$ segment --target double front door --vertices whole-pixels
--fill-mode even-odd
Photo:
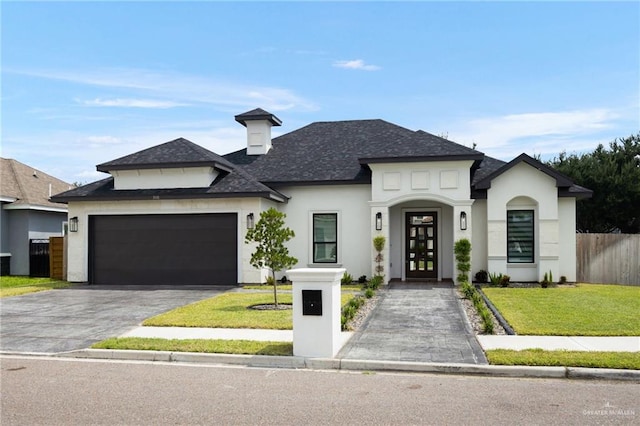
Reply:
[[[406,265],[406,277],[409,279],[438,279],[437,230],[437,214],[434,212],[424,212],[422,213],[410,212],[406,214],[406,251],[405,249],[406,257],[405,261]]]

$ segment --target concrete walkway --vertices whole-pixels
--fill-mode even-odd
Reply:
[[[338,358],[395,361],[480,364],[486,364],[487,360],[466,319],[460,302],[452,285],[439,283],[400,283],[391,285],[381,293],[381,298],[367,320],[338,354]]]

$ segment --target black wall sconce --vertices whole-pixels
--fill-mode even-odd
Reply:
[[[380,212],[379,211],[376,215],[376,221],[375,219],[376,226],[376,230],[380,231],[381,229],[382,231],[382,213]]]
[[[77,216],[69,219],[69,232],[77,232],[78,230],[78,218]]]
[[[460,229],[462,230],[466,230],[467,228],[467,216],[466,212],[462,211],[460,214]]]
[[[247,216],[247,229],[253,229],[254,227],[254,215],[253,213],[249,213]]]

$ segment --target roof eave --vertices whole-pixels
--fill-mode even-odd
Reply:
[[[469,160],[476,161],[480,161],[484,158],[484,154],[464,154],[462,155],[444,155],[432,156],[390,157],[367,157],[359,158],[358,160],[361,165],[364,165],[380,163],[395,163],[418,162],[448,161],[464,161]]]
[[[182,168],[203,167],[211,167],[228,172],[232,171],[231,168],[219,162],[211,161],[204,161],[200,162],[153,163],[141,164],[131,164],[113,165],[103,164],[96,166],[97,171],[108,173],[112,171],[129,170],[154,169]]]
[[[282,194],[266,191],[260,192],[248,192],[226,193],[212,193],[190,194],[130,194],[119,192],[115,192],[97,195],[76,196],[66,197],[58,197],[60,202],[89,201],[148,200],[196,199],[221,198],[250,198],[255,197],[268,199],[284,203],[288,202],[288,198]]]

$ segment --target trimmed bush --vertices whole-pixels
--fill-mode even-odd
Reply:
[[[341,285],[348,285],[352,283],[354,281],[352,275],[348,274],[350,273],[345,272],[342,277],[341,280]]]

